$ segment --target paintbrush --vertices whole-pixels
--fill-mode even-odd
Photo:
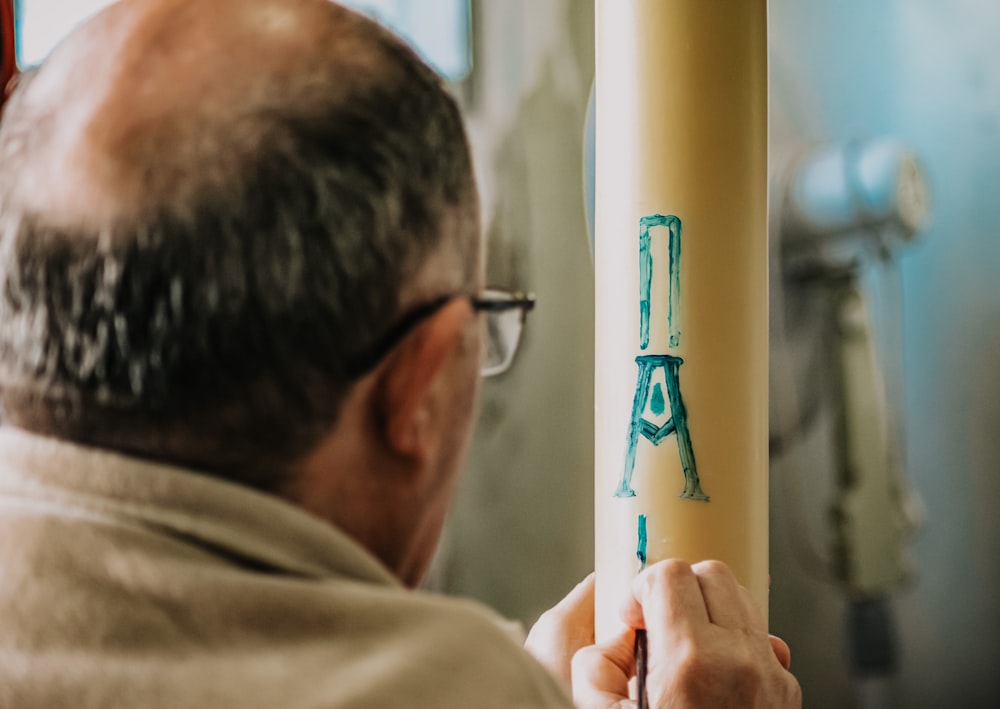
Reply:
[[[638,709],[648,709],[649,704],[646,689],[646,678],[648,659],[647,631],[639,628],[636,632],[634,651],[636,668]],[[638,515],[638,541],[636,554],[640,564],[640,573],[646,568],[647,558],[647,538],[646,515]]]

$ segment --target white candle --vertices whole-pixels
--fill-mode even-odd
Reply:
[[[768,366],[767,253],[767,61],[766,0],[597,0],[596,291],[596,504],[597,632],[602,639],[618,628],[618,609],[638,568],[642,530],[649,564],[667,558],[725,560],[766,613],[768,580],[767,385]]]

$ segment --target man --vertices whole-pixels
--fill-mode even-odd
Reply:
[[[5,421],[0,440],[0,707],[566,707],[571,701],[555,675],[569,678],[579,707],[624,706],[636,627],[649,629],[649,693],[656,706],[798,706],[798,686],[787,670],[787,647],[771,643],[751,602],[721,563],[655,565],[636,581],[619,638],[593,646],[591,586],[586,582],[538,624],[529,644],[551,673],[520,648],[492,614],[475,604],[415,592],[439,535],[469,437],[480,369],[509,364],[528,300],[482,289],[476,193],[460,116],[432,72],[377,24],[323,0],[124,0],[87,23],[16,89],[0,129],[0,395]]]

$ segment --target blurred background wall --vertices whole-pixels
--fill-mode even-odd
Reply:
[[[911,490],[923,507],[923,526],[908,545],[915,576],[911,584],[891,597],[901,663],[889,680],[858,681],[848,661],[844,594],[826,573],[833,535],[829,513],[836,496],[832,410],[824,404],[809,425],[772,460],[772,630],[789,639],[808,707],[1000,707],[1000,332],[1000,4],[992,0],[771,0],[772,166],[776,173],[791,154],[817,145],[884,136],[896,136],[919,154],[931,187],[933,222],[888,274],[866,279],[877,309],[881,355],[903,414],[904,467]],[[476,597],[527,623],[560,598],[592,566],[592,276],[581,183],[583,121],[593,70],[593,0],[474,2],[475,70],[464,91],[484,197],[492,280],[534,290],[540,298],[519,362],[505,378],[486,382],[479,428],[442,559],[442,572],[449,591]],[[802,363],[780,376],[797,378]]]
[[[514,0],[475,4],[476,70],[466,96],[483,197],[488,255],[488,281],[533,291],[539,299],[526,330],[521,358],[508,374],[484,382],[482,409],[465,481],[447,533],[445,554],[449,590],[479,597],[510,615],[530,622],[592,569],[593,505],[593,275],[583,205],[583,121],[593,74],[593,4],[553,0]]]

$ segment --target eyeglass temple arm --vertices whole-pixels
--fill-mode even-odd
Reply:
[[[514,308],[519,308],[523,310],[532,310],[535,306],[536,299],[533,293],[510,292],[510,298],[492,300],[487,297],[472,297],[471,301],[473,305],[477,310],[486,311],[502,311]]]

